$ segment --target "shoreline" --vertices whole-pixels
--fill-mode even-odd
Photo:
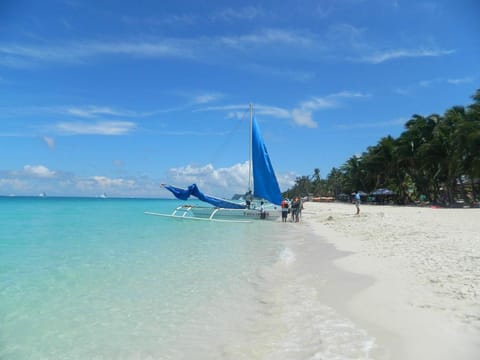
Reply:
[[[345,255],[331,261],[340,269],[371,280],[370,284],[363,282],[363,288],[344,288],[332,297],[346,296],[338,301],[336,307],[347,312],[351,319],[366,329],[376,338],[379,352],[371,352],[375,359],[418,359],[422,358],[449,359],[453,358],[476,359],[480,353],[480,221],[480,209],[440,209],[387,206],[361,206],[360,216],[354,215],[355,205],[336,203],[306,203],[302,214],[302,221],[311,231]]]
[[[268,339],[264,342],[256,340],[249,344],[249,348],[253,348],[256,355],[249,358],[278,360],[303,359],[383,359],[379,357],[372,358],[373,352],[377,350],[376,340],[364,327],[349,316],[346,300],[373,283],[373,279],[367,276],[344,270],[335,265],[336,261],[351,253],[339,250],[325,238],[314,233],[307,222],[294,223],[290,221],[286,223],[277,222],[271,234],[275,242],[282,245],[276,262],[259,269],[258,303],[262,309],[249,333],[262,334],[258,339]]]

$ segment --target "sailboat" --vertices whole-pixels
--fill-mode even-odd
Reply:
[[[248,188],[244,202],[240,203],[205,194],[201,192],[195,183],[185,188],[164,184],[162,186],[180,200],[186,200],[193,196],[212,206],[206,206],[183,205],[176,208],[172,214],[162,214],[146,212],[146,214],[188,219],[218,221],[249,222],[255,219],[275,220],[281,216],[280,205],[282,198],[278,182],[257,122],[253,114],[253,106],[250,105],[249,171]]]

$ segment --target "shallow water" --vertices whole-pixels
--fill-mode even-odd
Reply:
[[[0,198],[0,359],[313,359],[368,359],[375,340],[319,300],[318,287],[295,270],[296,248],[289,245],[291,240],[280,235],[281,227],[295,224],[257,222],[250,224],[230,224],[172,220],[144,215],[143,211],[170,212],[179,203],[171,200],[62,198]]]

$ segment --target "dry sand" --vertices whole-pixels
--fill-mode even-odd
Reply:
[[[351,254],[334,261],[337,266],[352,273],[365,275],[373,279],[347,300],[339,299],[338,306],[344,303],[345,310],[353,320],[362,324],[374,335],[382,353],[376,355],[375,359],[421,360],[436,359],[480,359],[480,209],[436,209],[428,207],[362,206],[360,215],[355,215],[355,205],[334,203],[305,203],[301,224],[326,240],[340,250]]]

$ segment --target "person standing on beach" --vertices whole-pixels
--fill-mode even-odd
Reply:
[[[303,199],[301,198],[299,198],[298,203],[298,205],[296,217],[296,222],[299,222],[303,208]]]
[[[299,212],[300,202],[298,197],[295,197],[292,203],[291,209],[292,213],[292,222],[298,222],[299,220]]]
[[[264,205],[264,203],[262,200],[260,207],[260,218],[262,219],[266,219],[266,213]]]
[[[361,200],[359,191],[357,191],[353,194],[355,194],[354,197],[356,209],[357,210],[356,215],[359,215],[360,211],[360,202]]]
[[[281,201],[282,217],[282,222],[287,222],[288,212],[289,205],[287,200],[285,199],[283,199],[282,203]]]
[[[247,209],[250,209],[252,200],[253,200],[252,192],[250,189],[245,195],[246,205]]]

